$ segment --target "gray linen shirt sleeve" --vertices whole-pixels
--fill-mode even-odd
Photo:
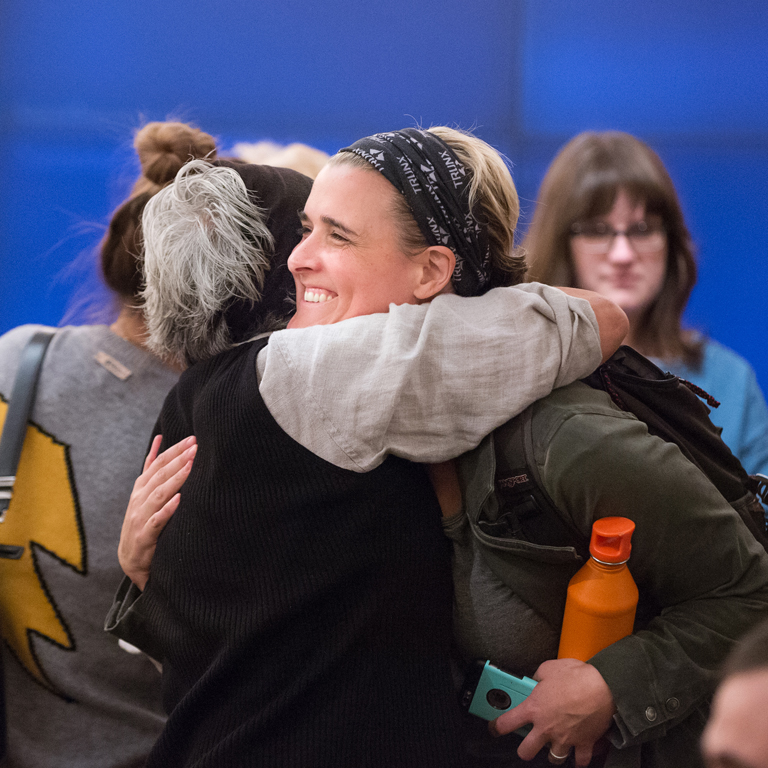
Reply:
[[[589,303],[547,286],[533,283],[511,288],[497,288],[476,299],[445,294],[424,305],[390,305],[390,312],[349,319],[336,324],[275,332],[259,357],[260,392],[273,417],[289,436],[322,458],[342,468],[363,472],[373,470],[389,453],[415,461],[438,462],[453,458],[475,447],[483,437],[553,389],[587,375],[602,361],[597,323]]]

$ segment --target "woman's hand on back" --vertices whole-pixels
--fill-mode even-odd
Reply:
[[[148,580],[151,563],[159,536],[178,506],[180,499],[179,491],[189,474],[197,448],[196,438],[191,436],[169,448],[158,456],[162,436],[158,435],[154,439],[144,464],[143,472],[136,480],[125,515],[118,547],[118,559],[123,570],[133,583],[143,590]]]

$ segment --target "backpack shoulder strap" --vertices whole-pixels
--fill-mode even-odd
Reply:
[[[698,397],[705,396],[712,407],[718,403],[699,389],[696,394],[685,381],[662,371],[649,360],[631,348],[623,346],[609,360],[583,381],[594,388],[605,390],[619,407],[632,413],[647,425],[649,432],[678,445],[684,455],[704,472],[728,501],[734,503],[748,491],[756,491],[756,485],[721,438],[721,430],[711,422],[708,408]]]
[[[699,467],[741,517],[756,539],[768,552],[768,534],[765,513],[756,493],[765,501],[766,497],[760,492],[768,488],[757,476],[750,476],[722,439],[721,429],[713,424],[709,416],[709,410],[702,400],[714,408],[720,404],[700,388],[658,368],[652,362],[630,347],[622,346],[611,358],[583,381],[594,388],[606,391],[617,406],[632,413],[645,423],[650,433],[677,445],[686,458]]]
[[[0,521],[1,523],[10,504],[16,477],[16,473],[26,433],[27,423],[34,401],[37,383],[45,354],[55,331],[38,331],[30,339],[22,352],[12,391],[0,442]]]
[[[543,486],[534,456],[533,445],[533,407],[529,407],[518,416],[503,425],[494,432],[496,467],[495,487],[499,499],[498,516],[495,521],[484,521],[487,533],[498,536],[508,536],[550,546],[571,546],[583,555],[587,552],[588,543],[566,515],[561,512]]]

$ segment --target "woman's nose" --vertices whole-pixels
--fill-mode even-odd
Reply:
[[[613,263],[628,263],[632,261],[636,258],[636,253],[630,241],[625,233],[617,232],[614,237],[607,255],[609,260]]]
[[[293,273],[308,270],[316,269],[316,260],[314,244],[311,241],[312,239],[311,234],[306,236],[296,245],[287,261],[288,268]]]

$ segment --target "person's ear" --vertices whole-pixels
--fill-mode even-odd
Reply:
[[[416,257],[421,266],[420,280],[414,292],[414,296],[418,299],[426,301],[443,292],[452,292],[451,283],[456,261],[454,252],[446,246],[430,246]]]

